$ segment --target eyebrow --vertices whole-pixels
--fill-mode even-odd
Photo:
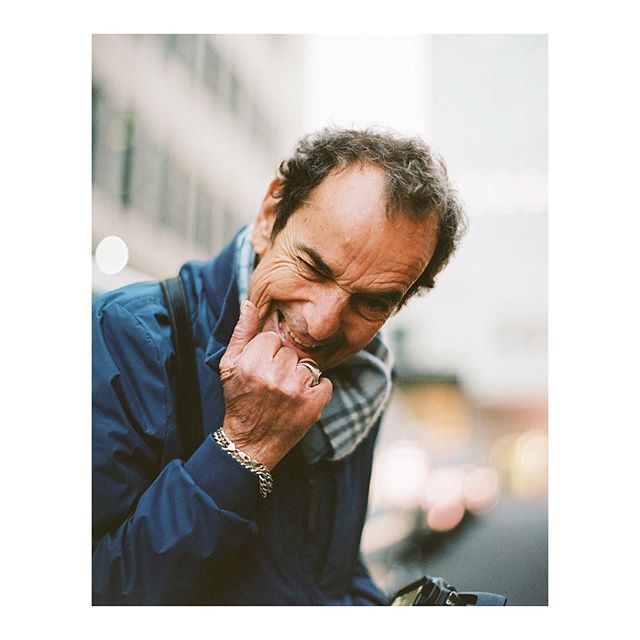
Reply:
[[[333,272],[320,255],[313,249],[304,245],[296,244],[295,246],[298,251],[305,254],[312,264],[314,268],[327,277],[334,278]],[[359,290],[356,292],[358,295],[369,296],[385,300],[394,306],[400,303],[404,296],[404,292],[397,288],[382,290]]]

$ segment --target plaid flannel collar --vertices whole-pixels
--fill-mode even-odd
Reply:
[[[392,356],[378,333],[366,347],[344,363],[324,373],[333,383],[333,396],[326,406],[319,421],[315,423],[300,443],[301,449],[308,463],[314,463],[325,457],[330,460],[337,461],[351,454],[365,437],[381,415],[388,401],[392,386]],[[251,240],[251,227],[247,227],[238,234],[236,241],[236,278],[240,303],[247,297],[249,280],[255,264],[255,254]]]

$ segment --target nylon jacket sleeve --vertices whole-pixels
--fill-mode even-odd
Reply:
[[[93,560],[93,604],[171,604],[192,603],[197,594],[197,586],[206,574],[209,581],[222,574],[225,563],[237,553],[257,529],[252,518],[258,494],[257,478],[226,455],[209,436],[188,461],[173,460],[161,469],[163,445],[174,416],[172,395],[159,337],[165,329],[146,316],[137,316],[123,306],[114,302],[94,305],[93,330]]]

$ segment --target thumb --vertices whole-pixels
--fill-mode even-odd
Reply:
[[[258,310],[254,304],[248,299],[242,302],[239,319],[235,327],[228,346],[225,355],[229,357],[234,358],[240,355],[246,345],[257,335],[259,326]]]

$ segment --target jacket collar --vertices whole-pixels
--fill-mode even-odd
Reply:
[[[231,243],[225,247],[219,255],[206,263],[203,269],[203,278],[205,294],[214,317],[214,325],[206,348],[204,362],[219,374],[219,363],[227,347],[236,324],[239,318],[239,306],[238,291],[236,281],[236,236]]]

